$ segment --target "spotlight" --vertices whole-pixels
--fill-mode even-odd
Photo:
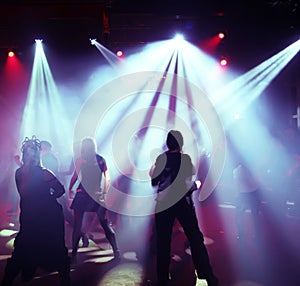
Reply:
[[[91,39],[90,37],[90,41],[92,45],[95,45],[97,41],[95,40],[97,39]]]
[[[177,33],[174,37],[175,40],[179,42],[183,41],[184,40],[184,36],[181,34]]]
[[[116,53],[116,54],[118,57],[122,57],[124,55],[122,51],[120,50],[119,49]]]
[[[35,39],[36,44],[40,44],[44,41],[42,39]]]
[[[184,35],[179,33],[177,33],[173,38],[173,49],[181,50],[185,44]]]
[[[218,35],[218,36],[220,39],[224,39],[225,38],[225,34],[222,32],[221,31]]]
[[[222,67],[224,67],[228,65],[228,60],[224,57],[222,57],[219,62]]]
[[[16,54],[12,51],[9,51],[8,54],[9,57],[14,57],[15,55]]]

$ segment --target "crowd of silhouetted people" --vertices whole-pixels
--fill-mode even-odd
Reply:
[[[77,256],[80,239],[85,247],[89,244],[86,228],[85,213],[95,214],[113,251],[114,258],[117,262],[121,256],[119,245],[114,228],[118,216],[121,220],[121,224],[130,224],[130,216],[109,213],[106,203],[111,184],[110,173],[105,158],[97,152],[96,139],[89,137],[82,138],[80,156],[70,163],[70,168],[64,171],[60,170],[59,161],[52,151],[52,144],[48,141],[39,139],[34,136],[31,138],[25,138],[21,147],[21,155],[15,155],[13,159],[17,168],[14,173],[14,179],[19,199],[14,201],[12,210],[19,212],[19,230],[14,241],[14,249],[6,264],[2,285],[12,285],[15,278],[20,275],[24,281],[31,281],[39,267],[49,271],[58,271],[61,285],[71,285],[70,266],[77,261]],[[203,187],[211,158],[205,153],[196,171],[190,156],[182,151],[184,139],[180,131],[170,130],[166,138],[166,149],[156,159],[149,172],[150,188],[154,189],[156,194],[153,221],[155,226],[151,230],[151,247],[156,256],[156,285],[170,285],[170,266],[172,233],[175,222],[179,222],[183,229],[189,246],[197,277],[206,280],[209,286],[219,285],[218,279],[215,275],[204,241],[204,237],[199,227],[192,194]],[[236,209],[235,215],[238,241],[245,238],[244,217],[246,209],[251,212],[254,228],[254,235],[259,234],[262,228],[260,216],[262,201],[271,199],[273,194],[268,194],[269,190],[265,190],[267,179],[263,182],[257,178],[246,162],[241,157],[233,167],[231,176],[232,188],[235,193],[232,202]],[[276,188],[281,188],[284,184],[288,189],[271,202],[287,210],[290,215],[300,216],[300,188],[299,179],[300,155],[294,151],[290,164],[281,177],[281,184]],[[114,188],[120,188],[126,194],[131,183],[130,175],[125,174],[114,180]],[[70,256],[65,241],[65,224],[66,220],[72,228],[72,248]],[[288,209],[286,203],[289,199],[293,206]],[[65,176],[70,176],[69,182],[62,182]],[[195,179],[201,180],[201,186],[195,184]],[[127,201],[118,201],[117,204],[127,204]],[[268,171],[272,172],[272,165]],[[10,181],[9,187],[13,187]]]

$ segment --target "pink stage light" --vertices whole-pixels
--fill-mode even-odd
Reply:
[[[228,60],[225,58],[221,58],[219,63],[220,63],[221,66],[224,67],[228,65]]]
[[[15,55],[16,54],[12,51],[9,51],[8,54],[9,57],[14,57]]]
[[[225,34],[222,32],[221,31],[218,35],[218,36],[220,39],[224,39],[225,38]]]
[[[118,57],[122,57],[124,55],[122,51],[120,50],[118,50],[116,54]]]

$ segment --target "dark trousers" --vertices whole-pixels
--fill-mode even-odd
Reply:
[[[105,235],[107,239],[111,245],[114,253],[115,255],[118,251],[118,249],[114,231],[109,223],[106,218],[106,210],[104,207],[100,206],[96,212],[97,216],[102,227],[104,231]],[[74,225],[72,237],[72,244],[73,254],[76,254],[78,249],[79,242],[82,235],[82,226],[84,214],[85,212],[81,210],[74,210]]]
[[[157,247],[157,276],[159,284],[163,285],[169,278],[169,271],[171,248],[171,244],[172,230],[175,219],[177,218],[184,230],[186,236],[190,244],[192,257],[198,277],[204,279],[214,277],[207,250],[204,244],[204,238],[199,228],[195,210],[191,198],[185,197],[168,209],[157,213],[155,215]]]
[[[47,245],[45,245],[45,253],[39,254],[34,253],[34,244],[26,243],[21,242],[23,241],[15,243],[15,247],[11,257],[7,259],[4,275],[1,285],[4,286],[8,286],[12,285],[15,278],[20,274],[23,281],[26,282],[30,282],[33,278],[38,266],[48,271],[58,271],[60,279],[60,285],[65,286],[70,286],[71,283],[70,278],[70,257],[69,259],[67,248],[63,247],[58,247],[56,250],[51,248],[50,253],[47,253]],[[39,250],[36,251],[39,253]]]
[[[257,191],[246,193],[240,193],[238,197],[236,199],[236,220],[238,235],[241,238],[243,238],[245,234],[246,228],[244,220],[244,213],[248,208],[251,212],[251,216],[253,223],[254,230],[254,234],[255,236],[259,236],[261,232],[259,212],[260,212],[260,201],[259,192],[257,189]]]

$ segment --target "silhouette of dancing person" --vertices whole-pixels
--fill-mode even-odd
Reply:
[[[152,186],[158,186],[158,192],[155,213],[156,244],[157,260],[157,281],[159,286],[168,285],[168,281],[170,281],[169,272],[171,245],[172,230],[175,219],[177,219],[183,228],[186,236],[190,244],[192,257],[197,275],[198,279],[206,279],[208,286],[218,286],[218,280],[214,274],[211,266],[207,250],[204,244],[204,238],[202,233],[199,228],[195,210],[191,196],[187,194],[193,182],[188,184],[185,182],[190,181],[195,172],[190,156],[182,152],[183,140],[182,134],[176,130],[170,130],[167,136],[166,143],[168,150],[157,157],[155,162],[150,171],[151,180]],[[171,204],[170,205],[170,201],[175,201]]]
[[[7,261],[2,285],[12,285],[15,278],[21,273],[23,281],[27,282],[32,279],[38,267],[40,267],[48,271],[58,271],[60,277],[61,285],[70,285],[70,259],[68,256],[68,250],[65,245],[65,240],[64,217],[62,208],[56,199],[64,194],[65,190],[54,174],[40,165],[40,153],[41,147],[40,142],[34,135],[31,140],[26,137],[22,145],[22,166],[15,171],[15,179],[18,192],[20,196],[20,228],[14,242],[14,249],[11,256]]]
[[[87,137],[82,140],[81,149],[81,156],[75,161],[75,170],[70,181],[69,190],[70,197],[73,197],[73,191],[72,189],[77,180],[80,182],[71,206],[74,212],[74,225],[72,237],[72,251],[73,261],[76,262],[76,257],[78,249],[79,241],[82,236],[82,225],[85,212],[95,212],[104,231],[107,239],[112,247],[115,259],[119,259],[120,255],[115,236],[115,233],[108,221],[106,217],[105,196],[109,188],[110,182],[110,178],[105,159],[103,157],[96,153],[96,144],[93,138]],[[105,180],[103,190],[101,189],[102,179],[103,175]]]
[[[233,177],[237,194],[235,199],[236,211],[236,221],[238,234],[237,235],[237,239],[242,240],[245,238],[246,226],[245,228],[244,213],[248,208],[251,212],[253,222],[254,232],[253,236],[257,238],[261,234],[260,219],[259,217],[260,207],[259,184],[245,164],[239,163],[233,171]]]

